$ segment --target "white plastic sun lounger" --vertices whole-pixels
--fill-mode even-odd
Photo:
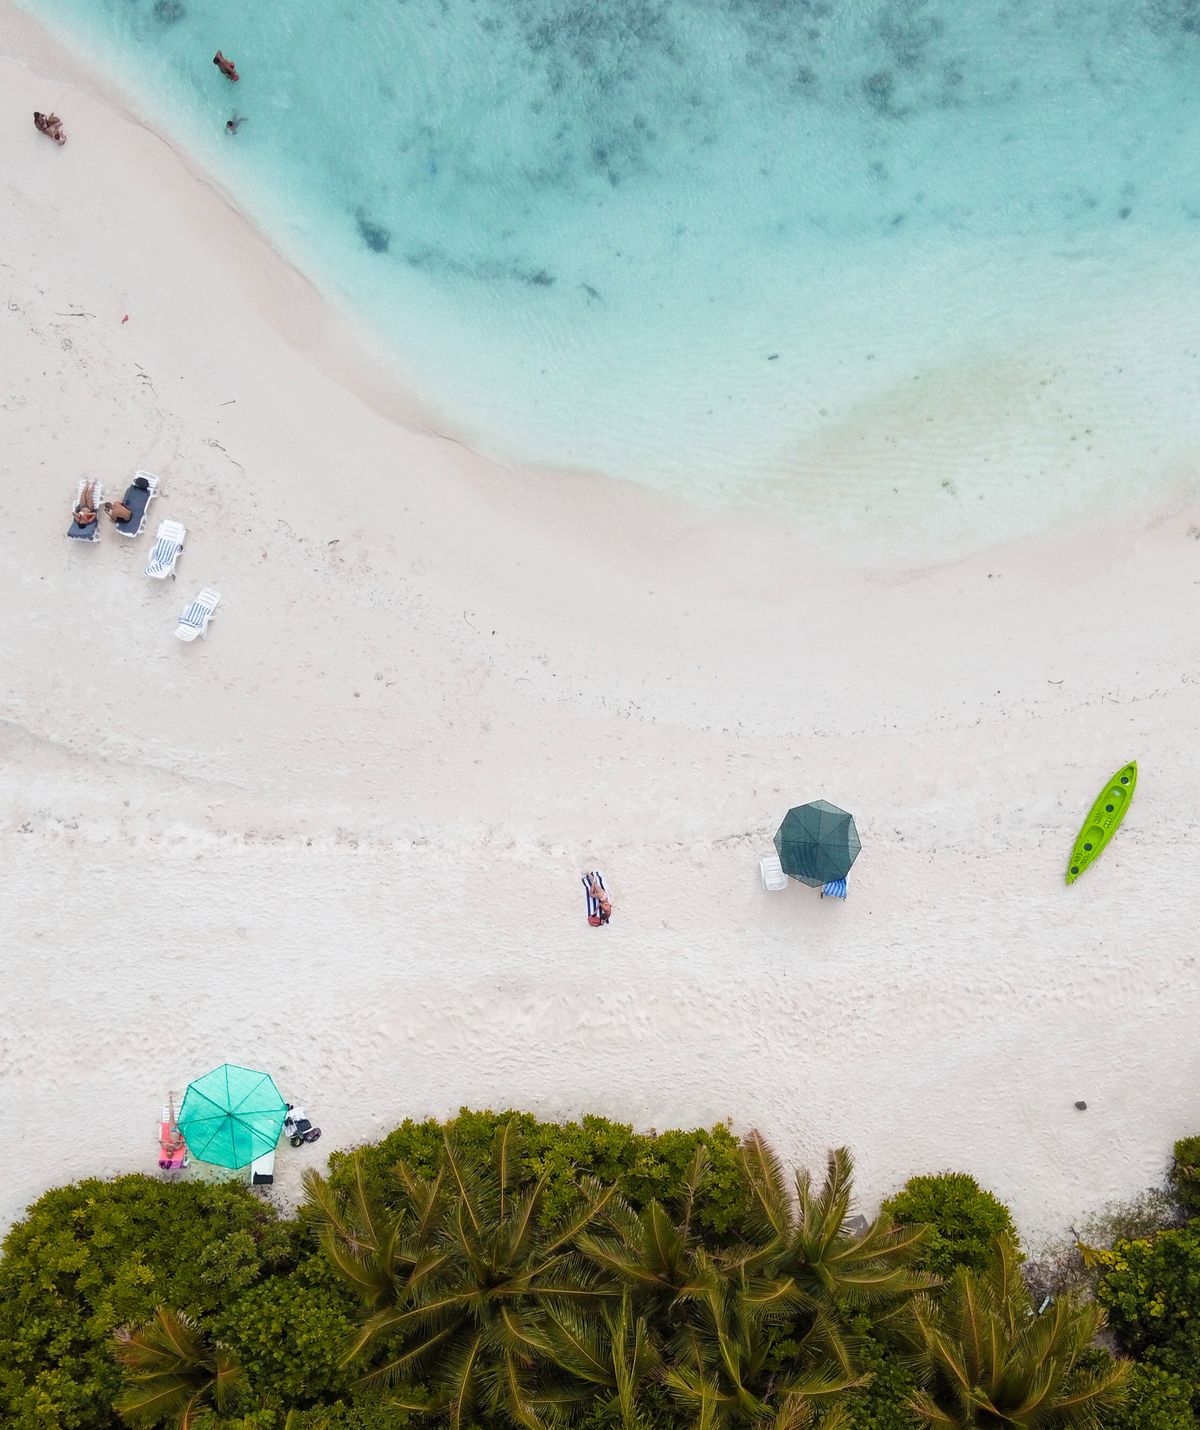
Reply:
[[[155,475],[139,470],[135,474],[134,483],[127,488],[122,501],[132,512],[128,520],[114,523],[119,533],[130,538],[137,537],[144,528],[150,503],[156,497],[159,478]],[[138,480],[144,480],[146,484],[144,488],[137,485]]]
[[[206,635],[207,626],[214,614],[220,599],[220,594],[210,588],[204,588],[182,613],[175,634],[178,639],[190,642],[201,636]]]
[[[186,528],[179,522],[172,520],[165,520],[159,524],[155,545],[144,573],[150,578],[163,579],[174,574],[174,568],[186,538]]]
[[[760,874],[764,890],[771,891],[781,891],[787,887],[788,877],[783,870],[777,853],[760,859]]]
[[[250,1165],[250,1186],[265,1186],[273,1184],[273,1173],[275,1154],[275,1149],[273,1148],[252,1161]]]
[[[84,526],[79,526],[73,518],[67,534],[73,539],[96,543],[100,537],[100,526],[99,515],[103,497],[103,487],[100,481],[90,482],[81,479],[78,486],[76,500],[74,506],[77,508],[87,486],[91,485],[93,505],[97,512],[97,520]]]

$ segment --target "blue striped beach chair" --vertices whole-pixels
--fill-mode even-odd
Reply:
[[[210,588],[204,588],[182,613],[175,634],[178,639],[190,642],[201,636],[206,635],[207,626],[214,614],[220,599],[220,594]]]
[[[162,580],[175,574],[174,570],[176,562],[186,539],[186,528],[179,522],[172,520],[165,520],[159,524],[156,541],[144,573],[149,577]]]
[[[826,882],[821,891],[821,897],[833,897],[843,899],[847,898],[847,881],[843,879]]]

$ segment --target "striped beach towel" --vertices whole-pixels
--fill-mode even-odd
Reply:
[[[580,878],[585,891],[586,911],[589,922],[594,919],[599,920],[601,916],[599,900],[591,894],[591,885],[593,878],[606,893],[606,887],[602,873],[598,869],[587,873],[583,873]]]

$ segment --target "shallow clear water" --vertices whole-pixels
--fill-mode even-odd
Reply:
[[[587,467],[714,499],[813,500],[862,508],[943,491],[992,512],[1070,509],[1082,483],[1127,480],[1146,433],[1128,427],[1149,402],[1191,443],[1192,340],[1200,335],[1189,292],[1200,228],[1200,0],[431,0],[23,0],[40,17],[90,41],[155,120],[194,147],[293,257],[386,332],[410,380],[465,436],[502,455]],[[1075,479],[1057,458],[1063,424],[1104,459],[1105,478],[1080,459]],[[210,63],[218,44],[237,62],[242,80],[231,86]],[[248,118],[235,139],[222,132],[234,107]]]

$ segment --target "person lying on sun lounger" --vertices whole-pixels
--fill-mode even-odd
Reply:
[[[139,472],[121,500],[105,504],[105,509],[120,533],[129,537],[137,537],[143,530],[149,503],[155,497],[158,478],[152,475]]]
[[[97,519],[97,513],[94,498],[94,483],[88,483],[84,487],[73,513],[75,524],[81,528],[95,523]]]

